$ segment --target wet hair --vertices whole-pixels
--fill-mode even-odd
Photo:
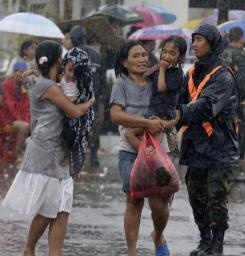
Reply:
[[[179,36],[171,36],[167,38],[167,39],[163,41],[161,45],[161,49],[168,43],[172,43],[178,48],[180,55],[180,61],[177,63],[181,66],[183,63],[184,59],[187,49],[187,45],[186,40]],[[160,57],[162,53],[162,51],[162,49],[161,51]]]
[[[125,42],[118,51],[116,56],[114,68],[115,72],[115,76],[118,78],[119,77],[127,76],[128,74],[128,72],[126,68],[124,67],[123,62],[127,60],[128,59],[128,55],[131,48],[138,45],[143,46],[141,47],[145,48],[141,41],[134,40],[130,40],[126,42]]]
[[[229,41],[231,42],[235,42],[239,41],[242,37],[243,39],[244,34],[243,30],[239,27],[236,27],[232,28],[229,32]]]
[[[43,77],[49,78],[49,73],[50,69],[56,62],[59,58],[61,58],[62,53],[62,49],[59,43],[56,42],[52,40],[46,40],[37,45],[35,56],[36,63],[38,68],[40,72]]]
[[[83,26],[79,25],[76,25],[72,27],[70,31],[70,36],[72,43],[74,47],[78,47],[82,45],[86,45],[87,43],[87,35],[86,30]]]
[[[22,41],[22,45],[21,43],[19,54],[21,58],[25,57],[26,56],[26,52],[25,52],[31,45],[35,43],[35,42],[31,40],[27,40],[23,42]]]

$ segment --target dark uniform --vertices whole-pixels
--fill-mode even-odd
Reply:
[[[104,121],[104,102],[105,78],[103,70],[101,66],[102,61],[100,52],[91,46],[86,45],[81,47],[87,52],[89,57],[90,57],[92,64],[93,85],[96,102],[94,107],[95,111],[95,118],[92,131],[91,131],[89,143],[90,151],[90,161],[91,169],[96,171],[99,166],[99,162],[97,153],[100,147],[100,141],[99,137],[101,132]]]
[[[244,160],[245,146],[245,53],[243,49],[236,48],[231,46],[227,48],[226,48],[222,55],[223,64],[229,66],[234,72],[239,90],[240,101],[239,112],[239,132],[240,154],[240,158]]]
[[[186,127],[183,130],[183,137],[181,145],[180,164],[187,165],[186,181],[190,204],[192,208],[195,221],[200,231],[201,239],[197,250],[191,252],[191,255],[223,255],[223,242],[225,230],[228,228],[228,219],[227,196],[230,191],[232,168],[238,165],[239,154],[238,139],[235,129],[236,109],[237,100],[235,83],[232,75],[226,68],[221,66],[221,60],[219,57],[223,49],[221,36],[215,27],[208,25],[204,25],[199,27],[193,35],[200,34],[208,40],[211,46],[212,53],[205,58],[196,62],[192,70],[193,73],[189,72],[185,77],[180,98],[180,106],[181,116],[180,125]],[[193,95],[193,91],[197,91],[205,77],[207,80],[198,95]],[[209,80],[206,76],[210,74]]]

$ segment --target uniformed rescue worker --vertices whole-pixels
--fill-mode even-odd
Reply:
[[[238,165],[239,159],[239,154],[238,137],[236,131],[236,119],[237,93],[233,75],[227,68],[223,66],[220,57],[223,50],[223,43],[222,38],[217,28],[208,24],[200,26],[192,35],[192,43],[195,55],[198,60],[190,69],[185,77],[181,95],[179,108],[180,112],[180,132],[183,132],[181,147],[180,164],[187,165],[186,182],[190,202],[193,212],[194,218],[200,232],[201,239],[197,248],[189,254],[192,255],[204,256],[208,255],[217,256],[223,255],[223,244],[225,232],[228,228],[228,217],[227,198],[231,187],[232,169]]]
[[[222,55],[223,63],[231,68],[234,72],[239,90],[240,101],[239,110],[239,135],[240,151],[240,155],[241,167],[244,162],[245,152],[245,71],[245,51],[243,50],[244,42],[244,34],[243,30],[239,27],[233,27],[229,32],[229,45],[224,51]]]

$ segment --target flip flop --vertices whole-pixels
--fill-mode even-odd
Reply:
[[[166,241],[165,242],[162,246],[155,246],[156,252],[156,256],[169,256],[170,254]]]

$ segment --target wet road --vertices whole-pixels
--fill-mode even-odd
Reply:
[[[123,230],[124,199],[123,194],[120,190],[120,181],[116,169],[116,156],[109,154],[101,154],[102,166],[107,166],[109,172],[103,177],[91,176],[85,175],[75,186],[74,208],[70,218],[68,230],[65,241],[63,256],[119,256],[126,255],[126,247]],[[194,223],[187,197],[184,183],[177,195],[171,208],[171,216],[165,234],[172,256],[187,256],[190,250],[196,247],[196,243],[199,239],[198,232]],[[230,229],[227,231],[225,239],[225,255],[234,256],[240,256],[245,255],[245,183],[241,182],[236,182],[231,196],[230,211]],[[30,221],[27,217],[11,213],[0,206],[0,256],[20,256],[27,234]],[[154,249],[150,234],[152,230],[152,224],[148,205],[145,202],[141,224],[138,245],[138,255],[149,256],[154,255]],[[4,173],[0,172],[0,203],[13,178]],[[46,232],[39,242],[37,249],[37,256],[42,256],[47,255],[47,234]]]

